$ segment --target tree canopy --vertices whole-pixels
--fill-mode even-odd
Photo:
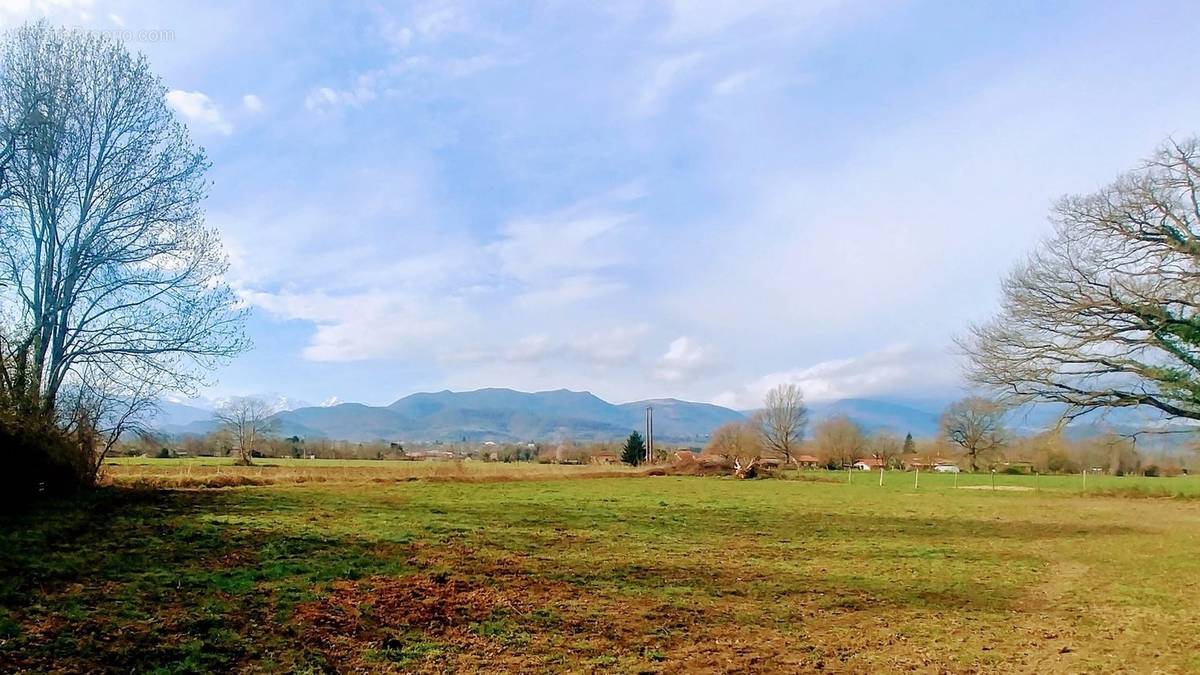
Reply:
[[[166,90],[143,56],[132,56],[120,43],[97,34],[53,28],[42,22],[8,31],[0,45],[0,158],[3,162],[0,213],[0,406],[24,418],[42,416],[69,429],[86,426],[111,441],[146,414],[165,391],[189,392],[218,361],[248,347],[242,331],[244,313],[223,277],[228,264],[218,234],[204,225],[202,203],[206,194],[208,161],[166,104]]]
[[[973,327],[961,344],[970,359],[970,378],[1014,402],[1047,401],[1067,404],[1066,419],[1105,407],[1150,406],[1174,417],[1200,419],[1200,140],[1167,141],[1144,165],[1091,194],[1063,198],[1053,209],[1054,232],[1004,281],[1002,307],[994,319]]]
[[[645,460],[646,449],[644,441],[640,433],[634,431],[628,438],[622,449],[621,456],[621,461],[632,466],[636,466]]]

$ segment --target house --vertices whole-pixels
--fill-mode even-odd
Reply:
[[[864,458],[856,461],[852,466],[858,470],[868,471],[882,468],[884,464],[883,460],[875,458]]]
[[[792,459],[802,468],[816,468],[820,466],[820,461],[816,456],[808,455],[797,455]]]
[[[1006,473],[1031,475],[1035,472],[1035,468],[1031,461],[1013,461],[1011,462],[1005,462],[1003,466]]]

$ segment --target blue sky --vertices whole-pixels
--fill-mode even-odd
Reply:
[[[207,396],[279,392],[304,401],[347,400],[384,404],[413,391],[495,386],[586,389],[615,401],[667,395],[749,408],[777,381],[798,381],[813,401],[858,396],[949,397],[962,386],[950,339],[994,309],[1000,277],[1048,230],[1046,209],[1060,194],[1090,190],[1132,166],[1166,136],[1195,133],[1200,92],[1188,49],[1198,14],[1193,3],[724,1],[312,3],[2,1],[4,26],[42,15],[62,25],[123,32],[131,49],[145,52],[171,92],[169,99],[213,161],[208,223],[221,230],[233,262],[230,281],[254,311],[248,327],[256,348],[213,374]]]

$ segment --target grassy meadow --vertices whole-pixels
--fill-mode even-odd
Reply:
[[[634,469],[624,466],[587,466],[532,463],[528,462],[508,463],[472,461],[425,461],[302,459],[280,458],[257,459],[253,466],[237,466],[232,458],[207,457],[162,459],[133,457],[110,459],[105,467],[104,480],[111,484],[129,487],[166,487],[170,488],[221,487],[285,483],[366,482],[382,483],[417,480],[441,480],[471,482],[612,476],[638,473]]]
[[[373,462],[316,466],[310,461],[240,469],[197,460],[138,460],[113,467],[110,486],[83,498],[0,519],[0,671],[86,672],[696,672],[894,671],[1183,672],[1200,670],[1200,498],[1196,478],[1142,479],[1089,476],[1087,493],[1080,477],[996,476],[963,476],[933,475],[889,472],[881,489],[876,474],[805,473],[799,479],[747,481],[687,476],[643,476],[625,469],[528,465]],[[192,472],[332,472],[328,480],[287,480],[219,489],[144,489],[139,474],[162,482],[190,468]]]

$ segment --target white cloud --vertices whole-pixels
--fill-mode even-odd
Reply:
[[[601,368],[625,367],[640,368],[642,364],[638,354],[640,343],[650,330],[646,324],[635,324],[630,326],[599,330],[571,337],[564,340],[545,332],[526,335],[508,347],[488,347],[454,351],[443,354],[444,360],[457,363],[480,362],[501,362],[513,364],[530,364],[552,361],[562,364],[584,364]]]
[[[461,303],[453,299],[424,296],[414,292],[390,292],[374,290],[335,296],[322,291],[271,293],[244,291],[243,298],[282,319],[310,321],[315,325],[315,332],[309,345],[304,348],[303,355],[307,360],[336,362],[411,357],[416,353],[427,353],[440,340],[462,328],[467,321]]]
[[[264,107],[263,103],[260,97],[254,94],[245,94],[242,98],[242,103],[245,110],[251,113],[258,113],[263,111]]]
[[[92,18],[93,0],[0,0],[0,25],[10,27],[24,21],[39,17],[63,17],[78,21],[87,21]]]
[[[670,343],[667,350],[659,360],[655,372],[655,378],[667,382],[681,382],[690,380],[714,366],[714,360],[711,348],[704,346],[691,337],[681,336]]]
[[[317,87],[309,92],[304,101],[307,110],[319,112],[338,107],[357,108],[376,100],[386,88],[386,82],[397,70],[403,70],[398,66],[360,73],[355,77],[351,86],[341,89],[337,89],[327,86]]]
[[[233,133],[233,125],[224,118],[219,107],[205,93],[198,91],[171,90],[167,93],[166,98],[168,104],[192,124],[204,129],[214,130],[227,136]]]
[[[384,40],[396,50],[400,51],[408,49],[412,44],[414,37],[414,31],[410,28],[399,23],[389,17],[384,17],[381,22],[379,29],[380,34]]]
[[[855,357],[823,361],[810,366],[766,374],[739,388],[723,392],[714,399],[714,403],[740,409],[759,407],[767,391],[780,384],[797,384],[809,401],[827,401],[890,394],[922,395],[950,390],[959,382],[959,368],[953,357],[947,352],[920,350],[906,344],[899,344]]]
[[[464,18],[455,5],[449,2],[440,2],[425,6],[417,14],[414,20],[416,29],[421,35],[431,38],[437,38],[463,26]]]
[[[340,107],[359,107],[376,99],[378,95],[376,74],[368,73],[357,76],[353,87],[339,90],[326,86],[319,87],[309,92],[305,100],[306,109],[317,112]]]
[[[520,280],[529,281],[558,277],[564,274],[594,271],[615,265],[621,259],[613,246],[612,236],[629,218],[623,215],[603,215],[570,220],[548,219],[521,219],[509,223],[501,229],[502,238],[488,248],[496,256],[504,273]]]
[[[592,275],[579,275],[559,279],[538,285],[535,289],[520,293],[515,298],[516,304],[523,309],[534,310],[556,309],[617,292],[626,287],[620,282],[605,280]]]
[[[650,74],[641,85],[641,89],[634,102],[634,114],[648,116],[658,113],[664,99],[686,73],[700,63],[703,57],[698,51],[679,55],[675,55],[661,59],[649,67]]]
[[[496,259],[500,272],[518,285],[515,302],[525,309],[541,309],[561,307],[616,292],[624,288],[624,283],[607,277],[605,273],[623,263],[619,237],[622,226],[630,220],[629,215],[611,214],[580,216],[564,213],[557,216],[535,219],[518,219],[510,222],[501,229],[502,238],[487,246],[487,252]]]
[[[717,81],[713,86],[713,94],[720,96],[728,95],[736,92],[744,87],[758,75],[758,71],[754,69],[749,69],[733,73]]]
[[[109,13],[108,18],[110,22],[119,28],[124,28],[126,24],[125,20],[119,15],[115,13]]]
[[[668,0],[669,21],[666,37],[672,40],[691,40],[708,38],[752,24],[756,29],[764,25],[771,29],[783,30],[806,27],[821,15],[846,4],[845,0],[806,0],[802,3],[791,0],[741,0],[734,2],[719,0]],[[761,38],[761,32],[755,32]]]
[[[638,365],[638,348],[641,341],[651,331],[647,324],[636,324],[605,330],[597,331],[578,337],[568,343],[570,351],[583,359],[599,365],[625,365],[634,366]]]
[[[305,107],[310,110],[318,110],[325,106],[334,106],[338,104],[340,99],[339,93],[330,87],[319,87],[309,92],[305,100]]]
[[[561,351],[561,346],[555,343],[549,335],[543,333],[529,336],[522,339],[504,354],[505,360],[512,362],[523,362],[540,361]]]

